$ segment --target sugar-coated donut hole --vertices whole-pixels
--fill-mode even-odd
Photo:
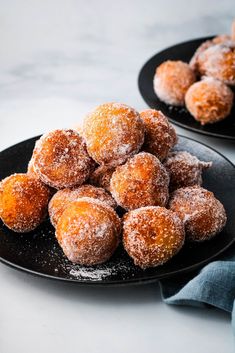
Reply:
[[[16,174],[5,179],[0,184],[0,217],[9,228],[17,232],[28,232],[35,229],[46,217],[48,209],[51,222],[56,230],[56,237],[64,253],[71,262],[86,265],[95,265],[110,260],[120,241],[121,221],[114,209],[123,214],[123,243],[127,252],[137,265],[144,269],[160,265],[171,259],[182,248],[185,237],[185,227],[188,239],[198,241],[207,240],[219,233],[227,221],[223,205],[208,191],[197,186],[196,191],[187,186],[202,184],[202,170],[211,166],[210,162],[203,162],[185,151],[175,152],[171,151],[177,141],[176,131],[162,112],[150,108],[139,113],[125,104],[109,103],[99,106],[86,117],[83,127],[73,130],[55,130],[44,135],[37,141],[31,160],[29,161],[27,174]],[[168,61],[161,65],[154,82],[160,78],[164,101],[169,104],[182,105],[185,98],[186,86],[191,85],[187,91],[186,104],[191,113],[203,124],[220,120],[229,114],[232,104],[233,95],[227,86],[214,78],[207,78],[195,83],[195,74],[188,64],[178,61]],[[205,45],[203,50],[226,40],[218,37]],[[49,203],[52,192],[52,187],[58,190]],[[169,187],[173,193],[169,203]]]
[[[115,167],[105,166],[107,165],[102,165],[98,167],[91,173],[89,180],[89,183],[95,186],[104,188],[105,189],[109,191],[110,191],[110,182],[112,175],[115,170]]]
[[[154,86],[154,90],[159,99],[168,104],[175,106],[183,106],[185,94],[189,87],[196,81],[196,77],[194,72],[188,64],[184,62],[178,60],[178,61],[167,60],[161,64],[156,68],[156,72],[154,76],[154,80],[153,84]]]
[[[50,189],[35,178],[27,174],[14,174],[4,179],[0,184],[0,216],[5,225],[12,230],[16,232],[23,233],[29,232],[37,228],[45,218],[48,204],[51,193]]]
[[[141,120],[138,112],[132,108],[124,104],[116,103],[107,103],[99,106],[86,116],[83,126],[83,135],[86,141],[89,154],[98,164],[114,166],[124,163],[128,158],[139,151],[144,141],[144,128],[142,120]]]
[[[211,40],[208,40],[202,43],[197,49],[191,59],[189,63],[190,67],[198,74],[200,75],[199,70],[198,63],[198,59],[199,57],[202,53],[203,52],[210,47],[216,45],[216,44],[220,44],[228,41],[232,39],[231,38],[229,35],[220,35],[215,37]]]
[[[89,155],[88,155],[84,139],[74,130],[55,130],[42,136],[36,143],[33,155],[34,167],[36,172],[44,183],[57,189],[62,189],[68,187],[78,186],[84,183],[89,176],[94,166],[94,163]]]
[[[225,119],[230,113],[232,108],[234,95],[230,88],[222,82],[211,77],[210,77],[202,79],[204,80],[195,83],[189,88],[186,94],[185,99],[186,107],[193,117],[203,125],[213,123]]]
[[[35,169],[34,163],[34,159],[33,156],[32,156],[28,164],[27,170],[27,174],[31,176],[32,177],[37,178],[35,179],[40,179],[38,174]]]
[[[125,248],[129,255],[133,259],[135,264],[145,269],[145,268],[158,266],[163,264],[172,258],[180,250],[184,243],[185,235],[183,223],[175,213],[170,211],[162,207],[149,206],[151,207],[143,207],[129,212],[124,216],[123,233],[123,243]]]
[[[110,187],[111,192],[118,205],[127,210],[135,209],[144,206],[154,205],[165,206],[168,199],[168,193],[169,177],[167,171],[158,158],[151,154],[146,152],[142,152],[130,158],[124,165],[117,167],[111,178]]]
[[[235,41],[228,41],[221,43],[210,46],[205,50],[201,52],[197,59],[197,67],[199,72],[201,76],[207,76],[212,77],[221,81],[226,84],[234,86],[235,84]]]
[[[109,193],[102,188],[101,188],[86,184],[81,186],[77,188],[69,189],[65,189],[57,191],[50,201],[49,206],[49,214],[52,225],[55,227],[64,211],[72,202],[82,197],[89,197],[94,198],[106,203],[108,205],[113,208],[118,207],[115,201]]]
[[[212,166],[212,162],[207,162],[201,161],[196,157],[185,151],[179,151],[177,152],[171,152],[168,157],[164,164],[164,165],[168,172],[170,177],[170,183],[169,187],[171,192],[179,188],[184,187],[195,185],[202,185],[202,171]]]
[[[167,156],[171,148],[176,144],[177,140],[177,136],[174,128],[169,122],[167,117],[160,111],[152,109],[148,109],[140,112],[141,119],[143,120],[145,129],[145,140],[144,144],[142,148],[143,150],[152,154],[159,158],[160,161],[163,161]]]
[[[108,260],[112,256],[118,245],[120,240],[119,233],[120,235],[121,224],[120,220],[115,211],[105,203],[95,199],[86,197],[83,197],[71,203],[65,210],[60,218],[56,228],[56,236],[59,243],[65,254],[71,262],[86,265],[94,265],[102,263]]]
[[[199,186],[190,186],[192,187],[181,188],[175,191],[172,195],[169,202],[169,207],[174,213],[175,211],[185,224],[186,235],[186,239],[199,242],[210,239],[222,231],[227,219],[224,207],[220,201],[215,197],[213,193]]]

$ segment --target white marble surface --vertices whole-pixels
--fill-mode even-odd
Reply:
[[[140,109],[146,107],[137,89],[137,74],[142,64],[157,51],[177,42],[206,35],[228,31],[234,12],[234,1],[199,0],[195,1],[183,0],[115,1],[75,0],[33,0],[0,0],[0,150],[22,140],[56,127],[74,126],[79,123],[86,112],[97,104],[107,101],[121,101]],[[162,303],[157,284],[124,288],[84,288],[56,283],[26,275],[0,265],[1,288],[0,293],[0,352],[5,353],[80,352],[84,353],[115,352],[155,353],[182,352],[232,353],[234,348],[229,315],[219,310],[205,310],[182,307],[169,307]],[[177,129],[181,133],[198,139],[214,147],[235,162],[234,143],[208,138]]]

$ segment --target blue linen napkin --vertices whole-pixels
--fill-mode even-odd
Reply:
[[[176,305],[185,305],[198,306],[202,307],[206,305],[211,305],[226,311],[232,313],[232,320],[233,332],[235,336],[235,245],[230,250],[225,253],[225,255],[218,260],[210,263],[196,273],[181,277],[177,277],[160,281],[160,285],[163,299],[165,303]]]

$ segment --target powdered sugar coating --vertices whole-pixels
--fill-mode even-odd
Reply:
[[[186,236],[189,240],[200,241],[208,240],[221,232],[226,223],[227,218],[225,210],[221,202],[215,197],[213,193],[199,186],[191,186],[193,187],[180,188],[173,193],[169,203],[169,208],[178,214],[185,224]]]
[[[167,60],[157,67],[153,82],[154,90],[159,99],[168,104],[176,106],[183,106],[185,94],[188,88],[196,81],[196,77],[194,72],[187,63],[181,61],[177,61]]]
[[[35,169],[34,163],[34,159],[33,154],[28,164],[27,173],[29,176],[34,178],[38,180],[46,186],[47,186],[50,191],[51,197],[56,191],[57,190],[49,186],[44,183],[43,183]]]
[[[66,208],[74,201],[82,197],[89,197],[94,198],[106,203],[108,205],[113,208],[118,207],[115,201],[109,193],[102,188],[100,188],[87,184],[77,188],[69,189],[65,189],[57,191],[50,201],[48,211],[49,209],[49,214],[52,225],[56,228],[59,219],[63,213]]]
[[[194,54],[189,63],[190,67],[196,72],[198,73],[198,59],[202,52],[203,52],[210,47],[216,44],[218,44],[231,40],[231,37],[228,35],[220,35],[215,37],[211,40],[208,40],[202,43],[197,49]]]
[[[77,279],[88,279],[91,281],[101,281],[107,277],[109,277],[115,271],[111,271],[113,270],[109,268],[103,269],[99,269],[93,268],[95,267],[90,268],[86,266],[82,267],[80,265],[79,269],[71,269],[69,273],[70,273],[71,276]]]
[[[193,84],[188,90],[185,97],[185,101],[187,109],[191,113],[193,117],[203,125],[216,122],[225,119],[230,113],[232,108],[234,95],[230,88],[222,82],[211,77],[207,77],[200,81]]]
[[[0,217],[6,226],[16,232],[23,233],[29,232],[35,229],[44,219],[47,213],[47,207],[51,193],[48,187],[44,186],[40,181],[26,174],[14,174],[2,180],[0,187]]]
[[[235,84],[235,41],[226,41],[226,42],[218,44],[211,46],[205,50],[198,56],[197,63],[198,69],[201,75],[212,77],[218,79],[227,84],[234,86]]]
[[[145,206],[154,205],[165,206],[167,202],[169,194],[168,193],[169,177],[165,168],[158,159],[158,158],[151,154],[146,152],[141,152],[128,160],[124,165],[117,167],[111,178],[110,187],[111,192],[118,205],[122,206],[125,210],[130,210]]]
[[[179,151],[177,152],[171,152],[168,157],[164,164],[164,165],[168,172],[170,177],[170,191],[173,191],[179,188],[184,187],[195,185],[202,185],[202,171],[212,166],[212,162],[205,162],[201,161],[195,156],[185,151]]]
[[[59,243],[68,259],[74,263],[78,263],[84,265],[93,265],[102,263],[106,261],[110,258],[117,247],[119,242],[119,237],[121,226],[120,220],[115,211],[110,207],[101,201],[86,197],[73,201],[68,208],[63,213],[58,223],[56,230],[56,236]]]
[[[157,157],[158,157],[160,161],[164,160],[167,156],[171,148],[176,144],[177,140],[177,136],[174,128],[169,122],[167,117],[160,111],[152,109],[148,109],[140,112],[141,119],[143,120],[145,128],[145,141],[142,149],[147,152],[151,153]]]
[[[220,35],[219,35],[213,38],[212,40],[213,44],[219,44],[231,41],[232,39],[232,37],[230,35],[226,34],[222,34]]]
[[[115,167],[105,166],[107,165],[102,165],[97,168],[94,171],[90,176],[89,181],[92,185],[99,187],[101,187],[109,191],[110,191],[110,182],[112,175],[115,170]]]
[[[173,148],[178,142],[178,137],[175,129],[173,125],[169,123],[169,133],[171,137],[171,144]]]
[[[87,153],[85,141],[81,138],[75,130],[55,130],[42,136],[36,143],[33,155],[35,171],[43,182],[54,188],[59,189],[82,185],[89,176],[94,163]]]
[[[34,163],[34,159],[33,156],[32,156],[28,164],[27,173],[28,174],[33,177],[37,179],[39,179],[39,177],[35,169]]]
[[[135,264],[143,268],[153,267],[161,265],[170,259],[180,250],[184,243],[185,236],[183,223],[176,214],[162,207],[143,207],[129,212],[124,216],[123,233],[123,243],[126,250],[133,259]]]
[[[144,141],[144,126],[137,111],[127,105],[118,103],[107,103],[97,107],[97,108],[85,117],[83,128],[83,135],[85,138],[87,144],[87,148],[90,155],[98,164],[103,165],[115,166],[124,163],[127,159],[129,157],[133,155],[139,151]]]

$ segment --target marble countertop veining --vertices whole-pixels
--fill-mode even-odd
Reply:
[[[198,37],[229,32],[231,22],[235,14],[233,0],[216,1],[212,0],[176,0],[121,0],[117,1],[99,0],[33,0],[0,0],[0,149],[53,128],[74,126],[80,124],[85,113],[98,104],[108,101],[120,101],[140,109],[147,107],[138,92],[137,81],[138,72],[145,61],[159,50],[176,43]],[[128,352],[142,353],[167,352],[214,353],[233,353],[233,342],[229,315],[218,310],[171,307],[162,303],[157,284],[122,288],[88,288],[61,284],[31,277],[0,265],[1,288],[0,295],[0,353],[37,353],[53,351],[71,353],[78,350],[84,353]],[[202,136],[177,128],[178,132],[204,142],[217,149],[235,162],[234,143]]]

